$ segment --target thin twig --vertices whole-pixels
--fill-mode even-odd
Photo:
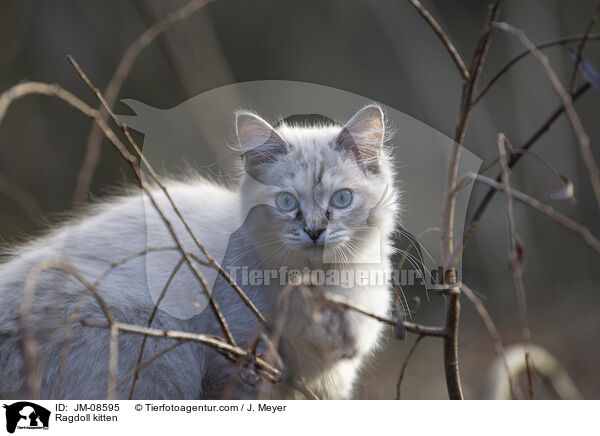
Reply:
[[[183,344],[187,342],[183,340],[178,340],[180,341],[175,342],[156,353],[147,359],[137,364],[136,367],[123,377],[116,387],[117,391],[127,384],[131,378],[145,367],[160,357],[176,348]]]
[[[142,188],[151,201],[154,208],[159,214],[189,266],[208,298],[208,302],[216,317],[226,338],[232,345],[236,344],[233,335],[215,297],[212,292],[204,276],[189,254],[185,249],[182,242],[175,231],[173,224],[159,205],[158,202],[154,196],[151,188],[146,181],[141,169],[138,159],[128,151],[124,145],[119,141],[118,150],[130,165],[142,186]],[[114,122],[119,126],[138,155],[145,163],[149,170],[152,169],[144,159],[140,149],[134,141],[125,125],[121,123],[108,106],[104,98],[100,92],[94,85],[75,60],[69,55],[68,59],[82,79],[99,100]],[[166,189],[162,184],[155,173],[150,171],[154,178],[170,201],[172,207],[187,230],[190,235],[197,241],[197,239],[181,213],[172,200]]]
[[[494,348],[497,358],[502,359],[514,398],[522,398],[523,396],[517,380],[512,376],[500,334],[496,326],[480,298],[476,295],[475,291],[465,284],[461,282],[461,289],[474,306],[480,317],[483,321]]]
[[[462,59],[454,45],[435,19],[423,6],[418,0],[409,0],[409,2],[418,12],[429,25],[445,47],[451,57],[463,79],[465,81],[469,79],[470,75]]]
[[[118,355],[118,340],[119,330],[114,323],[110,327],[109,359],[109,365],[107,389],[107,400],[111,400],[115,399],[117,392],[116,385],[118,374],[118,364],[119,360]]]
[[[548,205],[543,203],[536,199],[522,192],[511,189],[511,194],[513,198],[532,207],[550,218],[564,227],[580,235],[585,242],[593,249],[600,254],[600,241],[594,237],[588,228],[576,222],[570,218],[558,212]],[[478,174],[470,173],[468,176],[480,183],[486,184],[496,190],[504,191],[503,185],[492,179]]]
[[[536,159],[539,162],[545,166],[548,170],[557,180],[560,184],[561,189],[565,189],[565,185],[569,183],[564,176],[563,176],[543,157],[541,155],[529,150],[524,150],[520,149],[516,150],[511,147],[507,152],[512,158],[515,155],[526,155]],[[454,190],[456,193],[464,189],[472,183],[472,179],[469,177],[463,177],[457,184]],[[482,174],[500,163],[500,159],[497,157],[483,165],[477,173]],[[574,201],[574,196],[570,198]],[[510,146],[508,142],[505,145]],[[499,178],[501,177],[502,173],[501,171]]]
[[[530,50],[525,50],[513,58],[496,73],[492,77],[483,88],[477,96],[473,99],[472,106],[475,106],[487,93],[497,80],[501,78],[513,66],[520,60],[531,54]],[[573,35],[575,36],[564,37],[536,45],[536,48],[539,50],[560,45],[565,45],[571,42],[582,41],[585,37],[585,35]],[[600,40],[600,34],[590,34],[586,40]]]
[[[148,184],[142,174],[137,159],[129,153],[125,146],[121,141],[102,119],[98,116],[98,112],[69,92],[59,86],[36,82],[28,82],[12,87],[0,96],[0,123],[11,103],[26,95],[33,94],[43,94],[57,97],[61,99],[96,121],[105,135],[120,153],[134,171],[145,191],[160,215],[171,230],[170,221],[157,203]],[[30,362],[35,362],[37,357],[35,343],[25,327],[24,338],[24,352],[34,356],[34,359],[26,359]],[[28,383],[33,398],[39,390],[39,371],[37,373],[28,371]],[[178,248],[186,257],[186,261],[193,263],[181,244],[176,235],[172,235],[177,243],[179,241]],[[200,280],[200,284],[208,285]],[[29,313],[25,309],[22,313]],[[275,380],[271,375],[270,380]]]
[[[500,11],[501,0],[496,0],[490,11],[485,27],[480,36],[470,65],[470,79],[464,82],[459,113],[459,119],[455,131],[453,146],[447,168],[444,202],[442,212],[442,262],[446,262],[453,248],[454,214],[456,201],[456,197],[453,193],[455,188],[458,175],[459,162],[461,151],[461,145],[464,139],[469,118],[472,107],[472,94],[480,75],[491,40],[491,35],[494,28],[492,24],[498,16]]]
[[[176,264],[168,278],[160,294],[154,305],[153,309],[147,323],[147,327],[151,327],[158,310],[160,304],[165,297],[171,283],[185,261],[183,257]],[[144,352],[148,336],[144,335],[137,360],[136,367],[141,367]],[[133,397],[137,381],[139,377],[139,371],[136,371],[133,376],[133,379],[128,399],[131,400]]]
[[[596,22],[600,11],[600,2],[596,7],[585,30],[584,35],[579,44],[577,49],[577,53],[576,60],[574,64],[573,71],[572,75],[569,89],[571,94],[575,93],[578,70],[582,57],[583,50],[585,45]]]
[[[442,230],[441,241],[442,261],[445,265],[451,254],[453,247],[454,219],[455,215],[456,195],[455,191],[458,173],[461,150],[461,144],[464,139],[469,118],[472,108],[472,96],[482,70],[489,47],[494,28],[492,24],[497,18],[500,12],[501,0],[496,0],[492,6],[485,26],[479,37],[469,68],[470,75],[469,80],[463,82],[458,122],[455,130],[454,141],[450,157],[448,163],[441,223]],[[448,392],[451,399],[463,399],[458,363],[458,331],[460,307],[460,289],[455,287],[446,302],[445,327],[448,333],[444,340],[444,365]],[[454,286],[457,280],[455,268],[450,268],[443,273],[449,276],[446,282]]]
[[[323,298],[328,301],[337,305],[364,315],[391,326],[397,326],[398,319],[386,317],[372,313],[372,312],[354,303],[348,301],[339,297],[335,297],[330,295],[323,296]],[[428,336],[445,337],[448,333],[444,328],[438,327],[425,326],[420,324],[404,321],[403,322],[404,328],[408,331],[419,335]]]
[[[151,44],[173,24],[188,18],[213,0],[193,0],[168,15],[147,29],[127,48],[107,86],[104,93],[108,107],[113,108],[119,93],[135,62],[142,51]],[[81,206],[87,199],[94,173],[100,159],[102,138],[102,131],[98,125],[94,124],[88,137],[84,161],[79,173],[74,196],[74,206]],[[106,121],[109,114],[101,106],[99,110],[101,118]]]
[[[454,287],[450,288],[446,294],[448,297],[446,302],[445,321],[445,329],[447,333],[444,339],[443,349],[444,351],[444,365],[447,388],[450,399],[457,400],[463,399],[462,388],[460,378],[458,352],[458,338],[460,314],[460,289],[458,285],[455,268],[445,270],[444,283]]]
[[[527,343],[530,341],[529,332],[525,322],[526,314],[526,305],[522,275],[523,268],[519,252],[513,213],[513,197],[509,179],[510,170],[508,166],[505,144],[508,141],[503,133],[499,133],[497,143],[499,155],[499,159],[502,170],[502,175],[501,179],[505,194],[506,215],[509,238],[509,258],[510,266],[514,276],[516,289],[519,302],[520,315],[522,323],[523,335],[522,339]]]
[[[528,388],[529,398],[533,400],[535,396],[534,394],[533,377],[533,365],[531,361],[531,351],[526,351],[525,354],[526,371],[527,375],[528,383]]]
[[[548,58],[539,51],[534,44],[530,41],[522,30],[518,29],[507,23],[494,23],[495,27],[516,36],[526,48],[530,50],[536,59],[538,60],[556,92],[562,100],[564,106],[572,127],[577,138],[582,156],[588,170],[591,184],[596,197],[597,205],[600,209],[600,171],[595,161],[590,145],[590,140],[577,113],[574,108],[572,99],[570,95],[565,89],[556,74],[550,66]]]
[[[81,296],[65,323],[66,327],[61,352],[61,358],[59,366],[59,376],[55,388],[53,398],[60,398],[63,385],[66,373],[66,366],[72,331],[75,324],[78,318],[78,314],[86,302],[90,292],[86,289]],[[143,250],[113,262],[93,283],[93,287],[97,289],[101,283],[113,270],[126,263],[134,259],[145,255],[150,252],[176,250],[176,247],[150,247]]]
[[[35,340],[34,335],[31,330],[29,319],[31,315],[36,288],[37,281],[41,273],[50,269],[63,271],[77,279],[94,297],[102,311],[106,317],[110,325],[114,324],[115,319],[110,309],[96,290],[93,284],[90,284],[85,277],[71,265],[56,259],[48,259],[35,264],[25,279],[23,300],[22,298],[19,318],[21,327],[22,342],[28,390],[32,399],[39,398],[41,378],[41,364],[38,360],[39,353]]]
[[[70,56],[67,57],[80,76],[96,96],[113,121],[120,129],[125,136],[138,157],[149,172],[152,178],[166,197],[170,205],[180,220],[189,235],[206,258],[211,267],[217,270],[218,272],[234,290],[261,323],[268,329],[270,328],[269,323],[250,299],[246,295],[236,282],[208,252],[204,245],[200,242],[176,205],[166,187],[162,182],[153,168],[146,159],[141,150],[132,137],[127,126],[119,120],[109,107],[102,95],[83,71],[76,61]],[[186,256],[186,261],[193,270],[194,268],[188,256]],[[220,321],[223,328],[227,327],[223,317]],[[210,302],[216,304],[215,298],[211,298]],[[164,222],[166,217],[162,217]]]
[[[496,193],[497,189],[490,188],[475,209],[468,222],[465,229],[462,240],[457,242],[457,246],[452,255],[450,264],[454,263],[462,252],[474,230],[479,223],[485,211]],[[565,107],[562,103],[536,130],[517,151],[520,152],[528,150],[546,133],[558,118],[565,110]],[[573,103],[584,94],[590,88],[590,84],[586,83],[579,88],[572,97]],[[523,153],[512,154],[508,164],[511,169],[522,159]],[[497,176],[496,181],[500,182],[501,173]]]
[[[428,233],[435,231],[440,232],[442,228],[436,227],[428,227],[414,237],[414,242],[411,240],[404,250],[401,249],[402,256],[396,267],[398,271],[401,271],[407,259],[414,267],[415,262],[408,257],[411,256],[409,252],[412,247],[419,251],[420,246],[421,246],[419,241]],[[399,279],[392,284],[392,289],[396,297],[395,302],[395,306],[400,308],[400,310],[405,310],[405,314],[410,318],[412,318],[412,313]],[[423,281],[426,286],[426,278],[424,275]],[[420,265],[424,266],[422,260]],[[427,296],[429,295],[426,291]]]
[[[321,400],[316,393],[310,389],[302,379],[294,379],[289,382],[292,388],[304,395],[306,399],[311,400]]]
[[[426,335],[419,335],[410,349],[403,363],[398,379],[396,386],[396,400],[400,400],[401,396],[401,387],[409,361],[420,342]]]
[[[39,82],[25,82],[13,86],[5,91],[0,96],[0,125],[10,105],[16,101],[28,95],[37,94],[56,97],[62,100],[89,117],[95,118],[98,112],[89,106],[73,94],[58,85]]]
[[[522,276],[523,272],[521,249],[519,249],[518,244],[514,221],[513,210],[513,197],[509,179],[510,170],[508,166],[506,150],[505,145],[508,141],[502,133],[499,132],[497,142],[500,164],[502,169],[502,175],[501,179],[505,194],[506,215],[509,240],[509,258],[510,268],[512,272],[516,290],[521,328],[521,335],[527,354],[531,347],[531,335],[527,320],[527,304],[525,290]]]
[[[210,335],[196,333],[150,328],[118,322],[113,323],[119,331],[133,334],[146,335],[154,337],[182,340],[188,342],[197,342],[207,346],[217,351],[229,359],[234,361],[247,357],[249,352],[237,346],[234,346],[227,342],[217,337]],[[280,371],[269,364],[261,358],[257,357],[255,361],[257,367],[263,375],[273,382],[277,382],[281,375]],[[87,327],[102,328],[109,328],[110,325],[89,320],[81,320],[80,322]]]

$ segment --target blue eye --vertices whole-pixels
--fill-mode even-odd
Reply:
[[[335,192],[331,198],[330,202],[334,207],[339,208],[345,208],[349,206],[352,201],[352,192],[348,189],[342,189]]]
[[[293,210],[297,208],[298,201],[293,195],[287,192],[283,192],[277,195],[276,202],[277,206],[282,210],[288,212]]]

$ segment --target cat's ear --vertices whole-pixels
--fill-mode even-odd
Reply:
[[[268,123],[257,115],[247,112],[236,112],[236,130],[239,143],[240,149],[246,170],[252,175],[265,165],[270,163],[289,152],[289,146],[277,131]]]
[[[379,172],[379,160],[383,145],[385,131],[384,116],[382,109],[376,105],[372,104],[364,107],[355,114],[345,125],[333,144],[335,148],[352,154],[361,168],[365,171]]]

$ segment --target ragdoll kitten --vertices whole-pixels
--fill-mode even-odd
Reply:
[[[210,254],[227,266],[235,265],[259,270],[350,271],[366,265],[369,270],[389,271],[390,239],[396,220],[396,202],[391,161],[383,147],[385,132],[383,112],[377,105],[366,106],[343,126],[281,124],[274,128],[257,115],[239,111],[235,122],[244,170],[239,187],[230,188],[202,179],[167,183],[168,191],[195,234]],[[89,213],[12,252],[0,267],[0,398],[27,397],[19,315],[27,276],[35,265],[46,259],[58,259],[73,266],[92,284],[116,261],[129,258],[104,275],[96,288],[118,321],[146,326],[157,296],[181,258],[165,225],[145,195],[139,193],[94,206]],[[292,388],[299,381],[320,398],[350,399],[359,368],[381,339],[381,324],[359,313],[334,307],[322,311],[310,296],[318,291],[350,301],[380,315],[387,315],[392,297],[385,281],[355,283],[350,287],[335,282],[306,286],[296,292],[276,281],[241,286],[258,308],[280,332],[277,345],[283,366],[283,381],[270,387],[269,395],[276,398],[303,398]],[[62,270],[43,270],[37,279],[31,313],[25,321],[37,344],[42,365],[41,398],[99,399],[107,396],[109,331],[76,323],[64,348],[65,325],[78,304],[77,320],[107,322],[94,297],[79,303],[85,286]],[[190,341],[157,358],[140,371],[133,397],[149,399],[185,399],[256,398],[259,388],[239,379],[240,368],[210,348]],[[184,263],[175,275],[153,323],[154,328],[223,335],[213,311],[202,300],[202,292],[192,271]],[[239,296],[219,277],[215,278],[213,293],[239,345],[248,346],[263,329]],[[122,332],[119,336],[118,362],[119,382],[136,367],[143,337]],[[188,250],[203,258],[158,188],[154,192]],[[168,346],[172,341],[148,337],[144,360]],[[130,378],[119,387],[117,398],[128,398],[132,383]],[[214,271],[199,265],[206,277],[215,277]],[[240,267],[233,276],[243,283]],[[134,255],[150,248],[144,256]],[[64,353],[64,370],[60,370]]]

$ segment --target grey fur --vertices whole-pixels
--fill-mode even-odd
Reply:
[[[174,243],[160,217],[140,192],[95,206],[82,218],[70,221],[45,236],[12,251],[0,268],[0,397],[25,398],[26,390],[19,315],[26,279],[33,266],[46,259],[59,259],[72,265],[92,283],[114,262],[151,247],[173,247]],[[290,147],[290,152],[261,169],[286,186],[306,179],[305,191],[299,197],[315,199],[315,204],[305,203],[306,216],[286,226],[277,243],[293,253],[283,261],[290,266],[323,266],[304,252],[301,227],[320,213],[317,198],[325,199],[331,184],[350,183],[357,192],[357,204],[351,213],[338,212],[330,221],[330,232],[345,235],[341,245],[360,235],[354,243],[360,254],[383,250],[383,258],[376,267],[389,269],[389,236],[395,226],[396,212],[395,195],[382,207],[376,186],[392,186],[393,175],[386,151],[380,153],[380,172],[368,180],[350,155],[331,146],[342,128],[338,126],[293,127],[283,124],[276,132]],[[41,398],[95,399],[106,398],[109,331],[76,324],[71,335],[64,382],[60,393],[57,388],[66,321],[80,300],[84,287],[63,271],[47,270],[40,275],[28,324],[39,347],[43,365],[41,384]],[[378,343],[381,332],[380,324],[355,312],[327,313],[323,324],[315,326],[305,300],[297,293],[290,298],[280,349],[288,379],[302,378],[310,389],[325,398],[350,398],[359,368]],[[239,188],[230,189],[202,179],[167,184],[169,191],[194,232],[212,255],[222,260],[230,237],[241,227],[252,206],[272,201],[273,186],[262,185],[245,176]],[[141,371],[134,397],[140,399],[179,399],[220,398],[231,380],[237,377],[237,368],[213,350],[195,343],[187,343],[162,356]],[[150,252],[115,268],[97,288],[119,321],[145,326],[154,305],[152,297],[161,288],[181,256],[176,250]],[[255,318],[230,288],[217,279],[214,292],[238,343],[244,345],[253,339],[260,328]],[[272,267],[281,265],[281,258],[266,257],[261,247],[261,238],[272,237],[273,228],[260,228],[260,221],[254,221],[244,231],[234,251],[239,264],[257,267],[258,260]],[[159,311],[152,327],[222,335],[214,316],[209,309],[179,317],[167,309]],[[389,291],[386,286],[367,286],[348,289],[329,285],[325,292],[345,298],[380,314],[386,314],[390,303]],[[191,302],[181,300],[199,287],[189,268],[184,264],[171,285],[165,304],[173,309]],[[274,321],[282,315],[278,288],[249,287],[245,290],[261,311]],[[119,344],[119,379],[136,367],[142,336],[121,333]],[[155,194],[175,226],[187,249],[202,257],[162,194],[157,190]],[[106,317],[91,297],[81,308],[78,318],[103,322]],[[257,389],[238,380],[233,391],[233,398],[255,398]],[[170,341],[149,338],[144,356],[149,357],[166,347]],[[292,398],[297,395],[282,384],[270,393],[276,397]],[[368,220],[377,222],[378,235],[360,226]],[[131,385],[129,381],[118,393],[118,398],[126,398]],[[352,267],[353,256],[349,250],[341,264]],[[382,117],[380,109],[369,105],[368,112]],[[207,277],[214,277],[214,271],[201,267]],[[383,125],[381,120],[380,137],[383,142]]]

